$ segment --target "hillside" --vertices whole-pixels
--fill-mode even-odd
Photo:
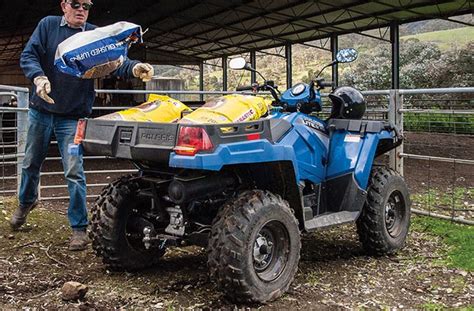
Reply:
[[[457,48],[467,45],[468,42],[474,41],[474,27],[464,27],[460,28],[436,31],[426,33],[422,33],[414,35],[410,35],[401,37],[401,40],[406,40],[414,38],[424,42],[431,42],[437,44],[442,51],[445,51],[450,49]]]
[[[412,35],[423,33],[431,32],[456,28],[462,27],[459,23],[454,23],[448,20],[434,19],[431,20],[427,20],[415,22],[404,24],[400,26],[400,32],[401,36]],[[451,20],[455,20],[466,23],[473,23],[473,14],[467,14],[459,16],[450,17]]]

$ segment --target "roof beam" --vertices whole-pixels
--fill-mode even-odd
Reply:
[[[376,34],[362,32],[366,30],[387,27],[393,19],[401,24],[408,22],[430,18],[442,18],[455,22],[449,16],[472,12],[472,0],[438,0],[434,1],[422,0],[399,1],[379,0],[346,0],[342,1],[326,0],[226,0],[180,0],[142,0],[129,9],[125,0],[104,0],[97,3],[91,16],[98,24],[115,20],[120,17],[150,26],[155,29],[144,38],[152,38],[149,42],[146,54],[159,61],[157,54],[167,59],[174,59],[184,62],[187,58],[193,62],[256,50],[278,47],[291,43],[304,43],[311,40],[328,38],[332,34],[359,33],[366,36],[377,38]],[[30,5],[16,1],[8,2],[0,14],[3,18],[0,22],[3,26],[0,35],[0,64],[17,65],[19,56],[36,22],[46,14],[56,14],[60,12],[58,4],[51,0],[45,0],[42,6]],[[471,21],[465,22],[459,24],[473,26]],[[385,38],[385,34],[380,33],[380,38]],[[131,54],[140,49],[133,48]]]
[[[371,25],[359,28],[356,30],[360,31],[389,26],[390,22],[391,21],[387,20],[387,24],[381,24]],[[353,17],[348,19],[340,20],[336,22],[329,23],[324,26],[330,27],[353,21]],[[399,11],[395,8],[390,8],[376,13],[378,15],[387,15]],[[429,4],[425,2],[421,3],[413,4],[407,7],[414,8],[419,8],[429,6]],[[257,43],[262,40],[252,40],[250,41],[240,42],[239,46],[245,45],[249,45]],[[316,36],[302,40],[303,41],[309,41],[315,39],[319,39],[325,37],[320,35],[316,35]],[[280,36],[287,36],[295,34],[299,32],[291,32],[280,34]],[[351,29],[349,30],[344,30],[337,33],[341,34],[355,31]],[[313,14],[308,16],[304,16],[303,18],[308,18],[318,16]],[[211,50],[207,50],[207,52],[213,52],[217,50],[212,49]],[[440,2],[452,2],[447,0],[445,1],[437,1]],[[198,54],[191,54],[191,55],[199,57]],[[295,40],[297,41],[292,41],[292,43],[300,41],[301,40]],[[219,40],[223,40],[220,37]],[[256,30],[257,32],[260,28]],[[328,32],[324,31],[326,33]]]
[[[320,12],[317,14],[312,14],[300,16],[294,16],[290,19],[269,25],[252,29],[253,33],[263,30],[268,29],[268,27],[275,27],[283,25],[289,22],[294,22],[302,19],[306,19],[310,17],[313,17],[318,15],[331,13],[342,9],[350,6],[355,4],[341,6],[335,9],[334,7],[330,9]],[[204,32],[198,33],[192,35],[200,35],[204,33],[209,32],[217,31],[223,27],[229,27],[237,25],[241,25],[242,23],[247,22],[253,19],[267,17],[262,15],[261,11],[248,17],[240,20],[236,22],[232,22],[228,24],[220,25],[216,25],[216,27],[212,29],[209,29]],[[289,9],[294,7],[308,2],[309,1],[300,1],[289,5],[281,6],[272,10],[265,10],[266,15],[274,14],[280,11]],[[355,5],[365,4],[363,3],[368,3],[371,1],[366,0],[364,1],[357,1]],[[233,36],[227,36],[216,39],[219,40],[227,39]],[[165,42],[163,43],[166,44],[173,43],[181,40],[175,40],[177,41]]]
[[[240,6],[240,4],[236,5],[232,5],[227,7],[225,7],[221,10],[217,12],[213,12],[200,17],[197,21],[210,18],[224,13],[229,12],[229,10],[233,10]],[[160,36],[164,36],[167,34],[174,34],[174,32],[173,31],[165,30],[167,31],[163,31],[160,33],[154,34],[153,36],[149,37],[150,40]],[[177,28],[185,28],[196,24],[196,20],[193,20],[193,21],[180,25],[173,29],[174,30]],[[169,17],[169,19],[176,19],[175,15]],[[194,35],[200,35],[205,33],[207,32],[201,32],[203,33],[193,34]],[[149,24],[150,30],[154,31],[152,26],[150,25]],[[187,11],[188,11],[194,8],[189,8]],[[187,21],[188,19],[184,18],[183,20]],[[168,42],[165,44],[171,43],[175,43],[173,42]],[[166,19],[165,21],[161,21],[161,22],[166,23]],[[206,2],[204,1],[200,1],[204,3]]]

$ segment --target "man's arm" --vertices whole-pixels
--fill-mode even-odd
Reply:
[[[38,24],[20,57],[20,65],[26,77],[34,83],[36,87],[36,91],[37,95],[49,104],[54,104],[54,100],[46,94],[51,93],[51,85],[41,66],[41,57],[46,54],[47,34],[47,18],[43,18]]]
[[[125,78],[135,77],[140,79],[144,82],[150,81],[154,74],[154,70],[152,66],[148,63],[144,63],[126,58],[124,64],[113,73],[115,76],[119,76]]]
[[[135,60],[130,60],[127,56],[123,64],[116,70],[112,73],[115,76],[119,76],[126,79],[134,77],[133,72],[133,67],[140,62]]]
[[[38,24],[32,35],[26,45],[21,55],[20,60],[20,65],[25,75],[29,80],[33,81],[36,77],[45,75],[40,62],[41,56],[46,55],[46,50],[45,46],[46,42],[46,22],[43,18]]]

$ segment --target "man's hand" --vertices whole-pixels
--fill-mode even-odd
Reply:
[[[146,82],[151,80],[154,74],[154,70],[152,66],[150,64],[146,63],[139,63],[134,66],[132,70],[134,77],[140,78],[143,82]]]
[[[37,76],[33,81],[36,86],[36,91],[37,95],[45,101],[50,104],[54,104],[55,103],[53,99],[47,95],[51,92],[51,84],[47,77],[45,76]]]

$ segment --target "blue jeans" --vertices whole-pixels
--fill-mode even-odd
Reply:
[[[57,140],[68,188],[70,198],[68,212],[68,217],[72,230],[84,230],[88,224],[86,202],[86,181],[83,169],[83,160],[82,156],[72,156],[68,154],[68,144],[73,142],[76,130],[77,120],[69,119],[59,116],[40,112],[34,109],[30,109],[28,115],[29,123],[26,144],[25,157],[23,161],[22,170],[21,183],[19,197],[20,206],[26,206],[36,201],[38,196],[38,186],[41,167],[46,157],[53,133]]]

